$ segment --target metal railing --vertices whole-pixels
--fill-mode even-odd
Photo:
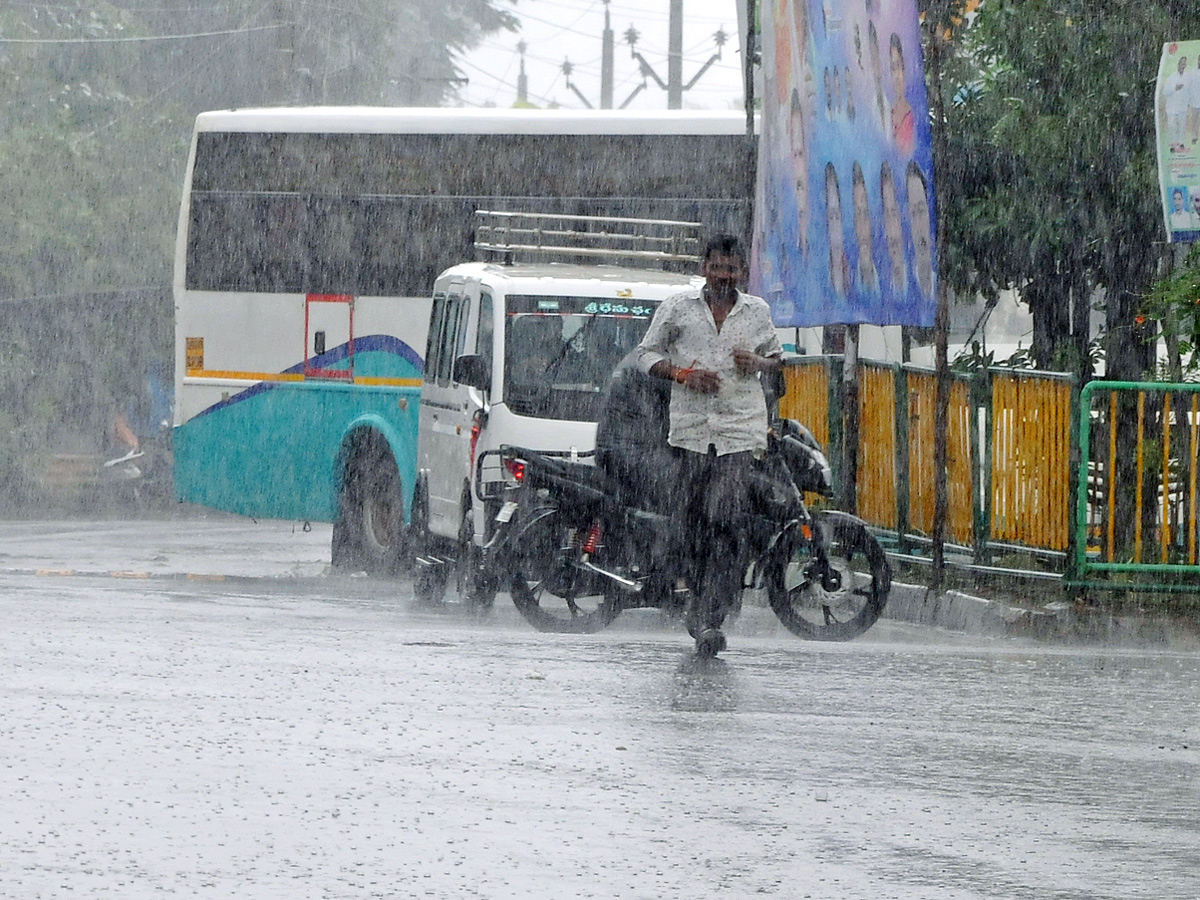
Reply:
[[[1197,516],[1198,470],[1200,463],[1200,384],[1094,381],[1081,392],[1079,424],[1080,457],[1077,478],[1078,492],[1075,522],[1075,558],[1071,584],[1080,589],[1096,588],[1167,592],[1200,592],[1200,521]]]
[[[697,222],[600,216],[478,210],[475,215],[475,248],[511,261],[517,256],[583,257],[606,260],[626,259],[642,262],[696,262],[700,259],[704,226]]]
[[[1036,557],[1041,563],[1028,574],[1061,578],[1070,559],[1072,494],[1073,405],[1078,401],[1074,378],[1066,374],[996,368],[972,374],[953,373],[948,418],[947,479],[948,487],[947,560],[969,568],[1008,570],[1005,558],[1013,554]],[[936,378],[932,371],[919,367],[861,361],[859,395],[859,441],[856,489],[857,514],[892,539],[894,554],[922,560],[931,543],[934,515],[935,482],[934,457]],[[841,359],[834,357],[810,357],[791,361],[784,373],[788,389],[780,405],[781,414],[803,421],[828,449],[838,479],[842,460]]]

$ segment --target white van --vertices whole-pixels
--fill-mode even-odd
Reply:
[[[423,573],[417,580],[418,595],[428,600],[441,594],[456,558],[459,578],[478,576],[478,550],[487,540],[500,503],[502,480],[498,450],[503,445],[523,445],[551,451],[590,452],[595,446],[596,422],[606,382],[619,361],[640,342],[660,301],[703,282],[699,277],[664,271],[557,263],[525,264],[465,263],[446,270],[436,279],[419,415],[418,474],[411,518]],[[496,585],[459,583],[470,601],[488,603]]]

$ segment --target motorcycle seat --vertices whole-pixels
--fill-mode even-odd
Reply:
[[[511,448],[512,452],[525,462],[524,479],[533,487],[545,487],[569,492],[579,499],[596,502],[611,501],[612,490],[604,473],[588,462],[576,461],[555,457],[526,448]]]

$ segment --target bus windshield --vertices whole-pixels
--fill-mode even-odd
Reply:
[[[505,368],[504,401],[514,413],[531,417],[596,422],[603,393],[611,373],[624,356],[634,349],[645,333],[659,301],[627,298],[620,299],[570,296],[519,296],[508,296],[505,323]]]

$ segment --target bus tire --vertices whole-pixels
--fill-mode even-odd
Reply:
[[[394,576],[403,570],[408,547],[408,535],[404,517],[402,485],[397,465],[386,440],[375,431],[354,440],[349,453],[339,499],[338,517],[334,524],[331,553],[334,566],[381,576]]]

